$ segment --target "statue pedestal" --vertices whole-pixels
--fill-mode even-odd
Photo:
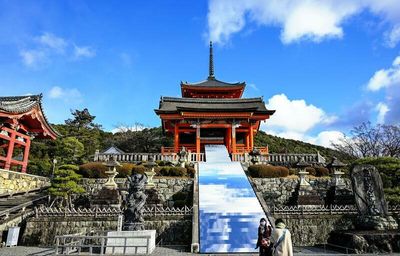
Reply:
[[[91,207],[107,208],[111,207],[116,208],[120,208],[121,206],[121,196],[118,190],[116,189],[109,189],[105,187],[103,187],[99,192],[93,199],[91,205],[93,206]]]
[[[115,231],[107,232],[107,237],[106,254],[143,254],[147,255],[151,254],[154,250],[156,246],[155,239],[156,241],[156,230],[144,230],[142,231]],[[112,247],[117,246],[119,247]]]

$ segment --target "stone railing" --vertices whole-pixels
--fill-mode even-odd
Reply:
[[[311,215],[332,214],[330,215],[337,214],[358,214],[358,211],[355,205],[332,205],[328,206],[320,205],[302,205],[298,206],[272,206],[272,213],[278,215]],[[389,205],[388,210],[389,214],[400,214],[400,205]]]
[[[107,162],[110,158],[115,156],[117,161],[122,162],[131,162],[135,163],[148,161],[151,156],[155,161],[162,161],[177,162],[179,161],[179,157],[176,153],[172,153],[168,151],[163,153],[133,153],[111,154],[96,153],[93,161]],[[302,157],[306,162],[313,163],[318,163],[323,164],[326,162],[324,157],[321,156],[318,152],[315,154],[296,154],[274,153],[270,153],[266,154],[268,149],[264,148],[259,157],[258,155],[258,162],[263,163],[283,164],[286,163],[297,163]],[[247,153],[245,152],[231,153],[232,161],[248,162],[253,158]],[[206,160],[204,153],[193,153],[189,150],[187,157],[187,161],[192,162],[202,162]]]
[[[17,193],[26,192],[43,188],[50,186],[50,182],[49,178],[45,177],[28,174],[26,173],[16,172],[8,170],[0,169],[0,196],[4,194],[13,194]]]
[[[38,217],[86,217],[90,216],[95,217],[103,217],[118,216],[124,213],[120,209],[114,208],[94,208],[72,209],[65,208],[47,207],[35,207],[35,216]],[[170,207],[144,207],[143,214],[145,216],[187,216],[193,214],[193,207],[184,206],[180,208]]]
[[[143,211],[144,216],[191,216],[193,213],[193,207],[192,207],[185,206],[181,208],[169,207],[145,207],[144,212]]]
[[[357,208],[353,205],[333,205],[329,206],[319,205],[302,205],[298,206],[273,206],[272,209],[272,214],[283,215],[310,215],[331,214],[356,214],[358,213]]]

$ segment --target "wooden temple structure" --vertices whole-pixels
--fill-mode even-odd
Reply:
[[[162,148],[163,153],[178,153],[184,147],[194,153],[199,153],[204,152],[204,145],[215,144],[220,144],[225,145],[230,153],[248,153],[254,149],[254,137],[259,129],[261,121],[268,119],[276,111],[266,109],[264,101],[261,97],[255,98],[241,98],[246,86],[245,82],[229,83],[217,80],[214,75],[213,53],[212,42],[210,42],[209,69],[209,77],[204,81],[196,83],[181,82],[181,98],[175,97],[161,97],[159,107],[155,112],[161,119],[163,131],[174,138],[174,146],[170,148]],[[267,154],[268,150],[267,146],[259,149],[262,154]]]
[[[42,95],[31,95],[27,96],[5,97],[0,97],[0,168],[26,172],[28,161],[31,142],[32,138],[42,138],[55,139],[59,135],[48,122],[43,112],[41,101],[42,99]]]

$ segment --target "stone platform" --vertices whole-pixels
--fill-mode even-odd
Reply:
[[[335,231],[331,232],[328,243],[352,249],[355,253],[359,254],[370,253],[400,253],[400,231],[396,230],[376,231],[378,230],[355,231],[349,230],[347,231]]]

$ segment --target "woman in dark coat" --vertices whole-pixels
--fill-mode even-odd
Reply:
[[[258,228],[258,238],[257,242],[256,249],[259,248],[259,255],[262,256],[268,256],[272,255],[272,245],[270,241],[270,237],[272,232],[272,228],[268,221],[264,218],[260,218],[260,224]]]

